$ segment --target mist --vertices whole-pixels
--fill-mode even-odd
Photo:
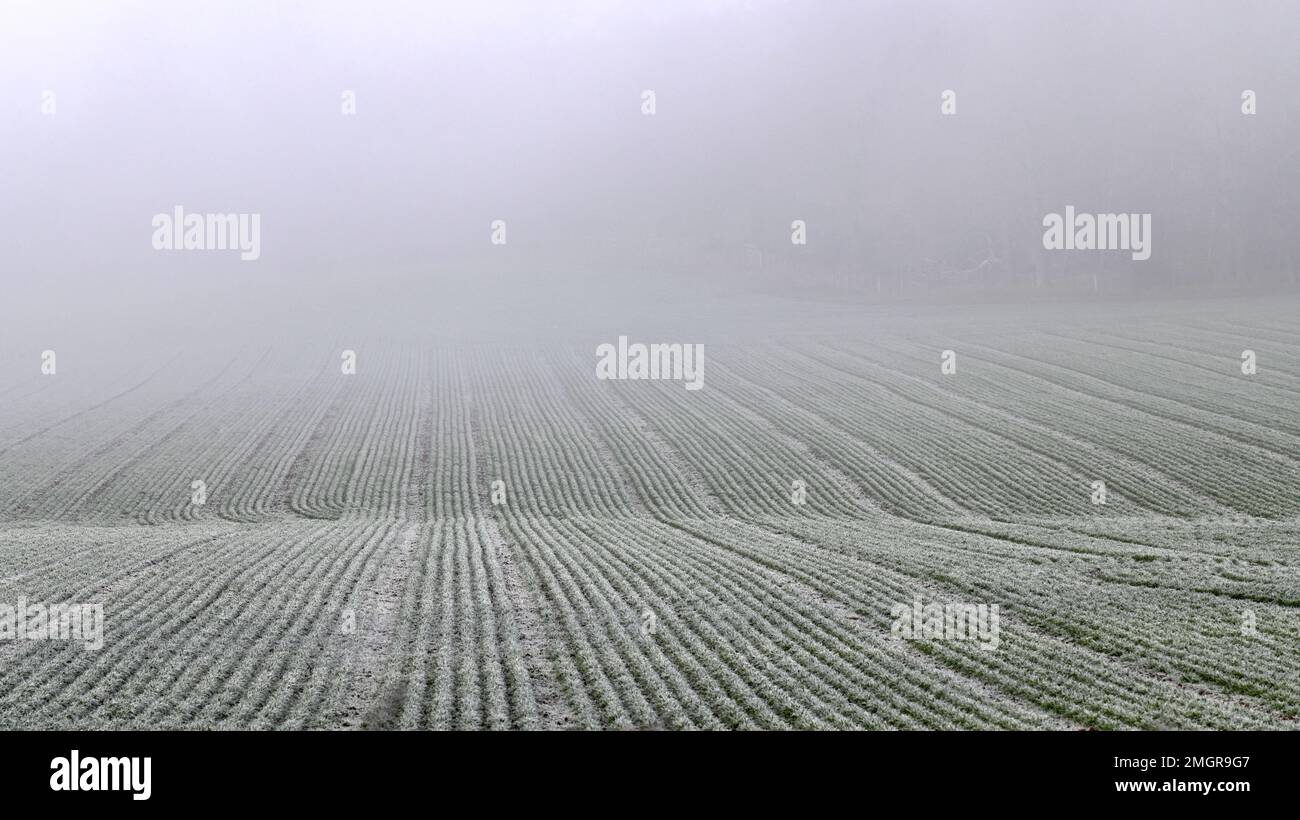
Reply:
[[[383,3],[59,4],[9,2],[0,11],[0,228],[5,322],[10,332],[68,327],[105,341],[122,334],[319,330],[324,325],[423,329],[441,335],[540,332],[551,326],[644,315],[665,320],[701,304],[714,322],[768,315],[746,299],[823,300],[852,305],[997,300],[1173,298],[1189,294],[1295,291],[1299,156],[1294,146],[1300,90],[1294,53],[1300,21],[1288,3],[962,3]],[[1150,214],[1152,254],[1044,250],[1043,216],[1065,210]],[[260,257],[244,262],[237,251],[155,250],[151,220],[178,207],[189,213],[260,215]],[[1255,94],[1257,113],[1243,114],[1245,90]],[[804,224],[804,245],[791,241],[796,219]]]

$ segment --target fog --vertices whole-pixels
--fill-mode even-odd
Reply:
[[[0,6],[0,316],[8,343],[57,327],[109,341],[128,334],[318,330],[336,325],[425,328],[449,338],[494,329],[519,332],[588,320],[612,326],[629,316],[751,321],[769,306],[798,299],[867,307],[977,300],[1120,300],[1295,291],[1300,264],[1294,239],[1299,216],[1300,18],[1293,3],[1101,2],[761,2],[61,3],[8,1]],[[1151,255],[1140,262],[1123,250],[1046,250],[1043,219],[1069,206],[1090,214],[1150,214]],[[151,220],[180,206],[187,213],[259,214],[260,256],[243,262],[237,250],[156,250]],[[792,243],[794,221],[805,225],[806,244]],[[505,222],[504,244],[492,243],[496,219]]]

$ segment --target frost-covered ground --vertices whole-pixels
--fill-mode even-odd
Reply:
[[[613,339],[453,346],[393,339],[113,357],[91,369],[64,355],[54,376],[9,359],[0,373],[0,727],[869,728],[1294,728],[1300,708],[1300,336],[1294,304],[1265,305],[1059,310],[1035,322],[987,306],[876,323],[802,304],[776,332],[709,340],[703,390],[672,381],[597,380],[595,346]],[[4,635],[3,605],[102,604],[104,647]],[[998,608],[980,636],[924,628],[932,605]],[[357,350],[357,373],[341,373],[342,348]],[[919,607],[921,635],[899,631]]]

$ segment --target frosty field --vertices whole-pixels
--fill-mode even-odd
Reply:
[[[193,351],[161,348],[147,355],[60,348],[57,375],[42,375],[34,351],[7,345],[0,373],[0,602],[102,603],[103,649],[89,650],[74,641],[0,639],[0,728],[280,728],[947,729],[1295,728],[1300,703],[1300,337],[1295,301],[1016,310],[982,306],[867,321],[845,308],[800,305],[779,328],[707,339],[703,389],[672,381],[598,381],[594,350],[612,334],[559,334],[541,343],[413,343],[407,336],[298,340]],[[998,605],[1000,637],[992,650],[969,640],[899,638],[892,609],[916,602]],[[340,373],[342,350],[357,351],[357,373]],[[941,373],[941,351],[955,351],[956,373]],[[1258,372],[1243,374],[1243,350],[1254,351]]]

